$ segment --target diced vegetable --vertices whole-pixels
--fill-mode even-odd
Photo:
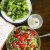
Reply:
[[[18,38],[18,35],[20,34],[15,34],[14,37],[17,38]]]
[[[28,33],[25,33],[22,35],[26,38],[28,38]]]
[[[19,40],[22,42],[24,42],[25,38],[23,35],[19,35]]]
[[[19,44],[20,48],[24,49],[26,46],[26,44]]]
[[[31,42],[31,39],[28,39],[27,42]]]
[[[12,42],[12,45],[15,49],[17,47],[18,43],[19,42]]]
[[[30,32],[31,36],[34,36],[34,32]]]

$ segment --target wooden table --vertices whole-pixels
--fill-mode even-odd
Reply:
[[[46,34],[50,32],[50,0],[31,0],[32,4],[32,13],[35,14],[40,14],[42,17],[44,22],[42,27],[41,28],[36,30],[39,34],[40,35]],[[50,50],[50,37],[43,37],[45,38],[41,38],[41,49],[39,50]],[[25,24],[23,25],[27,25],[27,21],[24,23],[23,23],[19,25]],[[4,45],[3,50],[6,50],[6,47]],[[17,24],[16,23],[16,25],[17,25]]]

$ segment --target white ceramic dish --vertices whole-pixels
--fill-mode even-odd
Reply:
[[[25,17],[18,19],[14,21],[9,17],[7,16],[5,12],[1,10],[1,13],[4,18],[8,21],[12,23],[19,23],[23,22],[28,18],[31,13],[32,9],[31,1],[29,0],[27,0],[29,8],[28,7],[29,11],[29,15],[28,13],[27,17]],[[4,3],[4,0],[2,0],[2,3]]]

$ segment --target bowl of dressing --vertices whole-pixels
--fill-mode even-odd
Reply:
[[[43,23],[43,21],[42,17],[38,14],[32,14],[28,19],[28,25],[33,29],[37,29],[41,27]]]

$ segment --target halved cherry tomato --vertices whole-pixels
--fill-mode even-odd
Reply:
[[[36,48],[38,46],[30,44],[29,46],[32,47]]]
[[[31,44],[28,46],[33,47],[33,45]]]
[[[16,28],[16,34],[20,33],[19,32]]]
[[[30,36],[34,36],[35,33],[33,31],[29,33],[32,35]]]
[[[34,45],[32,46],[35,48],[38,46]]]
[[[24,49],[26,46],[26,44],[19,44],[20,48]]]
[[[24,32],[30,34],[30,31],[28,30]]]
[[[12,45],[15,49],[17,44],[18,46],[18,42],[12,42]]]
[[[16,42],[16,45],[20,44],[18,43],[20,42]]]
[[[19,32],[16,28],[16,31],[14,35],[15,38],[18,38]]]
[[[25,38],[23,35],[19,35],[18,37],[21,42],[24,42]]]
[[[28,39],[27,42],[31,42],[31,39]]]
[[[20,34],[14,34],[14,37],[17,38],[18,38],[18,35]]]
[[[28,33],[25,33],[22,35],[26,38],[28,38]]]

